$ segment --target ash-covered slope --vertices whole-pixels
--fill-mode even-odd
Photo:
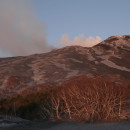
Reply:
[[[24,92],[37,91],[41,90],[46,84],[55,83],[60,83],[74,76],[85,75],[89,77],[94,77],[101,76],[111,78],[115,81],[119,83],[127,84],[127,86],[130,82],[130,36],[112,36],[95,46],[90,48],[78,46],[70,46],[55,50],[52,51],[48,53],[31,55],[32,56],[21,57],[5,58],[1,58],[0,61],[0,93],[2,97],[7,97],[6,96],[15,94],[24,91]]]

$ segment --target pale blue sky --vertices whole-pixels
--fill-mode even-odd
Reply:
[[[98,36],[102,38],[102,40],[114,35],[130,35],[130,0],[0,0],[0,57],[26,55],[37,53],[42,53],[48,51],[52,49],[50,45],[57,47],[59,47],[59,43],[61,38],[66,33],[70,38],[72,40],[77,36],[84,34],[84,39],[90,36],[94,37]]]
[[[33,0],[35,9],[37,14],[37,17],[41,20],[45,22],[47,26],[48,38],[49,42],[53,43],[55,40],[59,40],[63,34],[67,34],[72,38],[73,38],[78,35],[83,34],[87,37],[90,36],[99,36],[103,39],[105,39],[110,36],[113,35],[129,35],[130,33],[130,0]]]

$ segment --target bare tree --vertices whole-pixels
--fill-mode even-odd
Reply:
[[[51,91],[48,95],[47,103],[45,103],[42,107],[48,111],[49,109],[49,113],[53,113],[54,118],[59,120],[64,120],[85,121],[89,121],[108,120],[119,120],[126,108],[126,104],[128,99],[128,95],[126,87],[117,85],[113,83],[108,80],[99,78],[95,79],[93,79],[85,77],[80,77],[76,79],[73,79]]]

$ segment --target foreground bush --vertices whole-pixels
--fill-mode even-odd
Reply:
[[[0,114],[5,114],[13,116],[18,116],[27,119],[35,120],[38,119],[45,118],[59,120],[85,121],[116,120],[118,120],[127,115],[127,108],[128,104],[128,100],[130,100],[130,91],[129,87],[121,86],[117,85],[106,79],[101,78],[91,79],[93,78],[88,78],[85,76],[78,76],[80,77],[73,78],[59,86],[48,87],[42,91],[39,91],[34,93],[30,93],[27,95],[18,95],[11,98],[1,100],[0,103]]]
[[[21,95],[16,96],[9,99],[4,99],[0,101],[0,114],[3,114],[11,116],[17,116],[25,119],[34,120],[41,119],[40,112],[39,104],[41,104],[41,101],[46,100],[46,93],[48,92],[35,92],[37,93],[33,93],[25,96]]]
[[[126,114],[126,108],[129,94],[127,90],[128,88],[117,85],[107,80],[101,79],[102,78],[93,79],[82,76],[83,77],[75,78],[73,79],[56,88],[51,90],[48,94],[47,98],[42,103],[42,107],[41,115],[45,118],[53,118],[57,120],[64,120],[83,121],[90,121],[111,120],[117,120],[119,119]]]

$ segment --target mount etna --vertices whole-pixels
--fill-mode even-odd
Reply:
[[[3,114],[18,116],[23,118],[30,119],[52,118],[58,120],[86,121],[92,121],[126,119],[130,119],[130,94],[129,96],[130,88],[130,36],[113,36],[92,47],[69,46],[59,49],[52,50],[51,52],[40,54],[35,54],[28,56],[23,56],[3,58],[0,59],[0,113]]]
[[[28,56],[23,56],[4,58],[0,58],[0,97],[4,97],[4,98],[12,96],[18,94],[23,93],[29,93],[33,92],[40,91],[46,86],[52,87],[56,84],[60,84],[65,81],[73,77],[85,75],[92,78],[103,77],[110,79],[118,84],[122,84],[126,86],[130,85],[130,36],[111,36],[111,37],[92,47],[69,46],[59,49],[52,50],[51,52],[40,54],[35,54]]]

